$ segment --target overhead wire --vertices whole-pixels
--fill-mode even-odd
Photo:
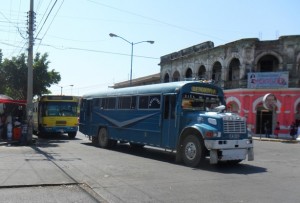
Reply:
[[[88,1],[102,6],[105,7],[125,13],[149,20],[160,23],[160,24],[167,25],[167,26],[176,28],[182,30],[190,32],[198,35],[211,37],[212,38],[217,39],[221,41],[227,41],[224,39],[222,39],[218,37],[210,35],[203,33],[198,32],[194,30],[181,26],[173,24],[166,22],[150,17],[146,16],[136,13],[122,9],[117,8],[103,3],[97,2],[93,0],[86,0]]]
[[[57,47],[52,45],[46,44],[39,44],[42,46],[46,46],[54,48],[60,50],[71,50],[84,51],[100,53],[111,54],[116,55],[131,56],[130,54],[121,53],[105,51],[99,50],[89,49],[74,47]],[[138,55],[134,55],[132,56],[140,58],[154,59],[158,59],[160,58],[147,56]]]
[[[61,8],[64,2],[64,0],[63,0],[58,9],[54,16],[47,29],[44,34],[40,40],[40,42],[37,48],[38,51],[39,46],[47,33],[51,26],[53,22]],[[52,10],[51,8],[51,10],[50,13]],[[56,2],[55,3],[56,5]]]
[[[20,10],[20,4],[19,6],[19,10],[17,13],[17,18],[13,20],[17,22],[17,23],[14,22],[10,19],[2,12],[0,10],[0,13],[3,17],[6,20],[1,22],[9,23],[8,24],[8,26],[7,26],[9,29],[2,30],[2,32],[8,32],[10,37],[12,35],[13,31],[10,30],[11,25],[15,30],[14,32],[17,33],[17,34],[13,40],[8,39],[1,43],[15,48],[10,51],[9,49],[10,54],[6,54],[10,57],[20,48],[22,49],[20,50],[21,52],[24,46],[19,45],[15,45],[18,44],[17,39],[18,34],[23,40],[27,38],[23,36],[22,30],[23,28],[19,26]],[[10,15],[11,17],[13,12],[12,12],[10,8]],[[13,41],[10,43],[6,43],[10,41]],[[1,27],[3,27],[2,25]]]
[[[35,37],[36,38],[38,38],[39,33],[40,33],[43,28],[43,27],[45,24],[47,20],[53,9],[57,2],[57,0],[56,0],[52,6],[49,12],[48,13],[48,14],[45,19],[40,29]],[[49,4],[47,8],[48,11],[48,7],[51,5]],[[45,14],[45,12],[42,18],[43,19]]]

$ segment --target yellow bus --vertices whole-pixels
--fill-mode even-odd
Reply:
[[[76,135],[78,130],[78,97],[73,96],[53,95],[47,95],[39,98],[34,104],[34,110],[33,114],[34,124],[34,132],[38,135],[49,135],[67,133],[69,138],[73,139]]]

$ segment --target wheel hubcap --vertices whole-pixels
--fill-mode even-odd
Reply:
[[[185,148],[185,153],[186,157],[190,160],[193,160],[195,158],[196,154],[197,150],[196,152],[196,147],[194,143],[190,142],[188,143],[187,144]]]

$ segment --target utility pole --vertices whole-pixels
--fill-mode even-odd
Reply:
[[[33,39],[34,24],[35,14],[33,10],[34,1],[30,0],[30,10],[28,14],[28,29],[29,41],[28,52],[27,65],[28,69],[27,86],[27,106],[26,110],[27,122],[27,137],[26,141],[27,145],[32,143],[33,121],[33,101],[32,103],[33,95],[33,51],[34,37]]]

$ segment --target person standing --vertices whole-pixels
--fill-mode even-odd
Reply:
[[[290,126],[290,137],[291,135],[292,139],[295,139],[295,135],[297,134],[297,130],[295,122],[293,122]]]
[[[4,129],[4,127],[5,123],[3,118],[1,114],[0,117],[0,141],[3,137],[2,136]]]
[[[270,122],[267,120],[264,125],[265,134],[266,138],[270,138]]]
[[[278,122],[277,121],[274,132],[275,138],[278,138],[280,127],[280,123]]]
[[[296,134],[297,138],[296,137],[297,141],[300,141],[300,125],[298,125],[297,128],[297,136]]]

